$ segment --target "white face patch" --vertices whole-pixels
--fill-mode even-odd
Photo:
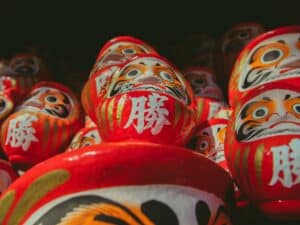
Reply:
[[[239,90],[244,91],[249,90],[264,84],[275,81],[300,76],[300,33],[292,33],[290,34],[284,34],[273,37],[263,41],[251,51],[245,61],[245,65],[241,65],[240,68],[242,68],[240,72],[239,85]]]
[[[141,57],[127,64],[121,69],[115,72],[112,79],[108,92],[109,98],[118,94],[130,92],[130,91],[145,90],[156,92],[160,92],[165,93],[185,104],[189,104],[190,98],[187,93],[183,75],[174,70],[172,67],[165,62],[157,58],[153,57]]]
[[[270,90],[263,93],[246,102],[239,112],[236,120],[235,127],[236,136],[238,141],[247,142],[253,141],[272,136],[275,136],[291,134],[299,134],[300,130],[300,93],[294,91],[279,89]]]
[[[189,225],[218,224],[221,222],[226,225],[230,225],[231,223],[224,209],[224,204],[222,200],[210,193],[192,188],[174,185],[143,185],[139,186],[131,186],[96,189],[68,195],[56,199],[40,208],[28,218],[24,225],[70,225],[75,217],[79,224],[87,224],[92,225],[101,224],[108,221],[121,221],[125,224],[166,225],[166,224],[179,225]]]

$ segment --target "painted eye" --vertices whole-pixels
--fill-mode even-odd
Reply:
[[[204,140],[205,141],[201,141],[199,144],[199,149],[202,150],[206,150],[208,147],[208,142]]]
[[[47,96],[46,99],[47,101],[52,103],[57,101],[57,98],[54,96]]]
[[[136,50],[131,48],[126,48],[128,49],[123,49],[122,52],[123,54],[128,55],[136,54]]]
[[[136,69],[131,69],[133,70],[128,71],[127,75],[126,73],[127,78],[134,78],[138,76],[142,73],[140,70]]]
[[[253,118],[258,119],[264,118],[268,113],[268,109],[265,107],[260,107],[254,111],[253,114]]]
[[[161,71],[160,74],[161,78],[162,78],[167,81],[171,82],[175,81],[174,80],[171,74],[165,71]]]
[[[283,53],[280,49],[271,49],[264,53],[261,57],[262,62],[265,63],[272,63],[282,57]]]
[[[300,114],[300,103],[297,103],[292,106],[294,111],[298,114]]]

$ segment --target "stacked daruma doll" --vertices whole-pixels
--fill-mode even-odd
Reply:
[[[275,219],[290,220],[300,220],[300,156],[299,152],[300,134],[300,79],[300,26],[290,26],[276,29],[263,34],[249,43],[239,56],[232,74],[229,86],[229,99],[234,111],[228,126],[225,144],[225,153],[229,167],[240,188],[257,207],[268,216]]]
[[[233,187],[231,179],[227,172],[210,160],[183,147],[188,142],[194,131],[196,125],[195,100],[190,87],[179,70],[163,57],[157,54],[143,53],[121,62],[112,73],[100,92],[94,91],[95,86],[90,86],[90,92],[97,94],[89,96],[91,104],[87,111],[88,115],[92,112],[102,140],[102,144],[96,144],[59,155],[40,164],[28,171],[3,194],[0,200],[0,211],[4,212],[0,219],[0,224],[53,225],[81,225],[108,224],[187,225],[208,224],[213,225],[222,224],[231,225],[230,214],[233,196]],[[93,75],[89,79],[90,84],[95,82]],[[216,179],[207,178],[208,173]]]

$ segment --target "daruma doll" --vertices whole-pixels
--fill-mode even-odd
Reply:
[[[1,129],[1,145],[10,162],[15,166],[21,169],[26,169],[48,158],[65,150],[75,132],[83,126],[84,122],[80,106],[78,101],[73,93],[66,87],[60,84],[53,82],[40,82],[34,86],[30,94],[20,106],[16,108],[16,112],[12,113],[4,122]]]
[[[263,212],[268,216],[275,219],[292,220],[299,220],[300,196],[300,175],[299,171],[300,161],[299,153],[300,141],[300,94],[298,86],[294,86],[277,83],[269,83],[264,89],[251,92],[244,98],[242,103],[236,107],[233,113],[228,125],[225,143],[225,155],[231,172],[241,190],[249,199],[253,203]]]
[[[184,78],[181,72],[174,66],[161,56],[145,54],[139,55],[123,64],[112,76],[111,81],[107,88],[103,97],[92,101],[96,111],[95,114],[100,135],[103,141],[117,141],[136,140],[177,145],[183,145],[187,143],[192,135],[196,125],[195,100],[191,88]]]
[[[0,199],[0,209],[2,213],[0,220],[1,225],[83,225],[109,224],[182,225],[217,225],[221,224],[231,225],[230,215],[233,203],[233,185],[230,177],[227,172],[205,157],[180,147],[148,143],[140,143],[125,142],[121,143],[109,143],[91,146],[56,156],[34,167],[28,171],[18,180],[12,184]],[[208,174],[216,179],[206,179]]]

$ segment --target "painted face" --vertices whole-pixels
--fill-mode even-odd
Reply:
[[[204,128],[199,131],[199,136],[198,134],[197,141],[196,150],[205,155],[209,158],[218,163],[225,160],[224,153],[224,144],[225,136],[227,125],[225,124],[215,124]]]
[[[84,128],[77,133],[71,142],[69,150],[74,150],[78,149],[92,145],[99,144],[101,143],[101,138],[99,134],[98,129],[95,127],[91,127],[93,128]]]
[[[29,55],[19,55],[17,56],[16,56],[10,61],[9,66],[13,73],[17,75],[35,75],[39,72],[40,68],[38,61],[36,58],[36,57]]]
[[[42,88],[35,89],[32,93],[17,110],[28,109],[34,110],[37,111],[42,112],[45,114],[64,119],[70,117],[72,109],[72,108],[74,104],[71,99],[71,97],[66,93],[54,88],[44,87],[40,87]]]
[[[190,103],[190,98],[187,93],[186,88],[182,74],[176,71],[169,65],[165,62],[157,58],[153,57],[140,57],[125,65],[121,70],[116,72],[113,76],[111,85],[110,85],[108,93],[108,97],[110,97],[123,93],[139,90],[145,90],[165,93],[171,96],[186,105]]]
[[[233,53],[238,54],[250,40],[257,36],[261,33],[263,32],[263,28],[259,26],[255,25],[246,24],[244,25],[236,26],[231,29],[224,35],[222,43],[222,52],[227,53]]]
[[[156,53],[150,46],[139,44],[133,42],[125,41],[120,41],[113,44],[106,49],[98,58],[96,63],[91,73],[92,74],[96,71],[97,71],[104,67],[114,65],[118,65],[123,63],[130,59],[134,56],[138,54],[151,53]]]
[[[263,84],[292,77],[296,77],[300,75],[300,32],[297,33],[283,34],[275,36],[271,38],[265,40],[258,44],[255,48],[251,50],[242,67],[239,82],[239,89],[245,91],[259,86]]]
[[[238,141],[247,142],[258,140],[271,136],[275,136],[291,134],[299,134],[300,130],[300,93],[293,91],[281,89],[273,89],[263,93],[246,102],[239,112],[235,124],[235,132]]]
[[[185,74],[186,79],[189,81],[196,96],[199,96],[211,98],[221,101],[225,99],[224,98],[221,90],[217,85],[214,80],[214,75],[206,70],[196,69],[195,70],[191,69],[191,70],[187,69],[184,74]]]
[[[79,225],[124,224],[137,225],[141,224],[148,225],[164,225],[168,224],[177,225],[198,225],[211,224],[215,225],[219,224],[230,225],[231,223],[226,211],[224,208],[224,204],[220,199],[215,196],[205,192],[191,188],[174,185],[142,185],[140,186],[118,187],[92,190],[75,194],[64,196],[49,203],[33,214],[24,224],[27,225]]]

